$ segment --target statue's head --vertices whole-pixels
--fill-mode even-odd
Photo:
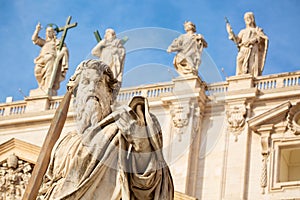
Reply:
[[[116,34],[114,30],[110,28],[108,28],[107,30],[106,28],[105,35],[105,39],[110,41],[116,38]]]
[[[256,27],[254,15],[252,12],[246,12],[244,15],[244,20],[247,28],[248,27]]]
[[[195,24],[194,24],[190,21],[186,21],[184,24],[184,28],[186,32],[192,31],[194,34],[196,32],[196,28]]]
[[[50,27],[50,26],[46,28],[46,38],[52,39],[55,38],[56,34],[55,29],[54,31],[53,27]]]
[[[81,71],[79,77],[78,85],[75,91],[76,101],[75,105],[77,113],[77,122],[79,126],[79,132],[81,133],[87,128],[94,125],[108,115],[111,111],[111,106],[113,99],[113,92],[116,81],[113,76],[113,74],[109,67],[109,66],[98,60],[89,60],[81,63]]]
[[[15,154],[11,154],[7,159],[7,163],[9,168],[16,169],[18,165],[18,158]]]

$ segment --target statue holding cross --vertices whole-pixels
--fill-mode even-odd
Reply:
[[[39,56],[34,59],[35,66],[34,73],[38,83],[39,89],[43,90],[46,94],[51,95],[56,95],[58,90],[60,86],[60,82],[64,80],[68,69],[68,60],[69,56],[68,49],[64,42],[67,34],[67,30],[76,26],[77,26],[77,23],[70,24],[71,17],[69,16],[66,23],[65,27],[55,28],[50,24],[46,29],[46,39],[39,37],[39,33],[42,28],[40,23],[38,23],[34,32],[32,38],[33,43],[41,47]],[[56,39],[56,34],[60,32],[63,32],[61,39]]]
[[[99,60],[103,62],[109,66],[116,80],[118,81],[117,86],[114,91],[114,99],[116,98],[118,94],[121,87],[125,58],[126,51],[123,45],[128,39],[129,38],[119,39],[117,38],[114,30],[110,28],[108,28],[105,32],[104,39],[102,40],[98,32],[98,31],[94,33],[98,43],[97,44],[92,50],[91,54],[99,58]]]

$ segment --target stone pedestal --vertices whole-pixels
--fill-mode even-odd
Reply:
[[[42,96],[44,95],[55,96],[57,95],[57,91],[52,89],[44,89],[38,88],[36,89],[30,90],[30,92],[29,96]]]
[[[199,92],[202,88],[204,91],[205,87],[205,83],[197,76],[192,75],[188,75],[186,76],[181,76],[174,79],[173,80],[174,84],[174,88],[173,92],[177,95],[182,95],[195,92]]]
[[[38,88],[30,91],[29,97],[26,97],[25,101],[27,101],[26,113],[27,112],[33,112],[44,111],[48,109],[49,108],[50,96],[48,93]]]
[[[239,90],[252,88],[254,86],[253,81],[253,76],[249,74],[243,74],[245,75],[234,76],[227,78],[227,80],[229,84],[228,91],[234,91]]]

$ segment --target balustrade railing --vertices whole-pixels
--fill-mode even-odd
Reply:
[[[144,96],[152,100],[159,99],[163,95],[172,95],[174,88],[174,82],[168,82],[166,83],[154,84],[135,87],[125,88],[121,88],[119,95],[117,97],[117,101],[121,103],[124,102],[128,102],[132,97],[137,96]],[[296,86],[300,86],[300,70],[299,72],[285,73],[281,74],[277,74],[265,76],[261,76],[254,79],[254,86],[260,90],[266,90]],[[20,115],[26,112],[27,101],[19,101],[17,102],[4,103],[0,104],[0,116]],[[219,94],[221,95],[224,94],[228,91],[228,81],[222,82],[207,84],[206,93],[207,96]],[[63,97],[55,97],[49,101],[49,105],[47,110],[55,110],[59,105]]]
[[[172,93],[173,91],[174,86],[173,83],[162,83],[164,84],[147,85],[140,87],[122,88],[117,98],[117,100],[118,102],[129,101],[132,97],[137,96],[144,96],[151,99],[160,97],[163,94]]]
[[[254,86],[260,90],[266,90],[271,89],[288,87],[300,85],[300,72],[294,72],[290,73],[286,73],[273,75],[257,77],[254,82]]]
[[[226,93],[228,90],[228,82],[224,81],[225,82],[221,82],[209,84],[207,85],[206,94],[208,95],[212,95],[218,93]]]
[[[26,112],[26,102],[22,101],[24,102],[17,102],[6,104],[0,105],[0,116],[13,115],[18,115],[22,114]]]
[[[58,98],[60,99],[53,100],[49,102],[49,110],[53,110],[57,109],[59,105],[62,100],[62,98]]]
[[[3,116],[5,112],[5,107],[1,107],[0,110],[0,116]]]

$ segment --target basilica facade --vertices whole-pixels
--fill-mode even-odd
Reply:
[[[245,74],[227,77],[226,81],[208,84],[195,75],[179,76],[171,81],[137,87],[121,88],[113,109],[128,103],[133,96],[143,96],[148,98],[151,112],[157,116],[162,129],[164,147],[163,152],[173,177],[175,193],[175,199],[254,199],[300,199],[300,83],[300,72],[293,72],[260,76],[255,77],[250,74]],[[0,180],[1,188],[0,199],[21,199],[23,193],[44,141],[56,109],[62,100],[62,96],[53,96],[33,93],[21,101],[0,103]],[[72,100],[62,134],[76,128],[73,105]]]

